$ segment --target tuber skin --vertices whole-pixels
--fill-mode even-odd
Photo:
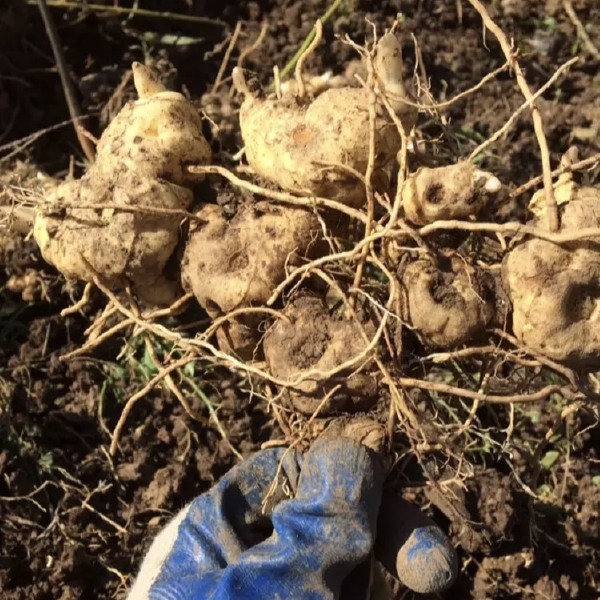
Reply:
[[[201,224],[192,227],[184,254],[182,269],[182,278],[185,289],[192,291],[201,305],[213,319],[239,308],[265,305],[276,287],[284,280],[289,269],[299,265],[303,259],[317,251],[321,230],[317,216],[310,210],[259,201],[252,205],[242,206],[234,218],[228,221],[221,207],[206,204],[197,214]],[[253,358],[260,336],[257,326],[265,317],[253,315],[232,321],[217,333],[222,350],[234,350],[239,356]]]
[[[265,335],[263,346],[267,366],[272,375],[280,379],[294,381],[307,372],[313,370],[324,372],[332,370],[361,353],[368,346],[361,334],[359,325],[354,321],[341,319],[331,314],[321,298],[305,295],[293,299],[284,310],[284,319],[278,319]],[[316,379],[306,379],[288,393],[295,410],[311,416],[319,407],[319,415],[324,416],[347,411],[352,412],[367,410],[377,402],[378,383],[376,375],[370,370],[371,362],[355,364],[353,371],[342,371],[331,377],[322,380]],[[369,321],[363,326],[368,337],[374,334],[374,326]],[[323,403],[324,397],[338,386],[338,390]]]
[[[377,45],[374,63],[374,70],[382,91],[402,124],[405,135],[409,135],[416,123],[418,113],[417,109],[405,100],[410,100],[414,105],[414,98],[407,90],[403,78],[403,70],[402,47],[396,36],[389,31],[381,37]]]
[[[402,191],[402,201],[406,219],[415,225],[422,226],[440,220],[464,219],[476,216],[500,191],[502,186],[499,180],[490,173],[478,169],[470,162],[462,161],[452,165],[433,168],[423,167],[409,177]]]
[[[504,261],[502,276],[513,306],[513,328],[515,336],[527,347],[557,361],[596,366],[600,365],[600,237],[559,245],[538,239],[529,239],[512,250]],[[562,231],[575,230],[588,227],[600,227],[600,189],[587,187],[572,190],[571,200],[561,206]],[[540,211],[537,221],[544,218],[546,211]]]
[[[365,174],[369,153],[369,92],[363,88],[342,87],[326,90],[311,102],[299,96],[265,97],[252,93],[245,84],[242,71],[235,69],[233,75],[234,84],[245,97],[240,112],[240,127],[248,162],[257,174],[285,189],[299,193],[323,196],[351,206],[362,206],[366,198],[365,188],[344,167]],[[400,78],[402,73],[402,58],[399,43],[392,34],[385,34],[378,43],[375,64],[380,70],[376,74],[381,85],[393,100],[392,104],[407,115],[404,129],[411,129],[416,117],[415,111],[406,110],[407,105],[400,102],[404,87]],[[376,151],[374,181],[387,182],[400,145],[400,134],[386,110],[379,102],[377,108],[375,140]]]
[[[494,306],[490,299],[490,292],[479,273],[473,268],[457,258],[451,261],[450,267],[444,271],[434,265],[430,260],[422,259],[409,264],[401,274],[401,282],[404,289],[403,318],[425,344],[433,347],[447,349],[458,347],[481,334],[494,315]]]
[[[92,281],[96,276],[112,289],[130,285],[139,297],[149,304],[165,305],[171,303],[181,291],[177,278],[168,278],[164,270],[178,242],[181,219],[180,215],[122,211],[112,205],[138,206],[178,210],[186,210],[193,201],[192,187],[198,178],[187,173],[185,163],[208,163],[212,157],[210,147],[201,132],[201,118],[193,106],[179,93],[167,91],[147,68],[138,63],[133,63],[134,80],[140,99],[126,105],[105,130],[98,144],[96,161],[81,179],[60,184],[37,208],[34,226],[34,236],[46,261],[52,264],[68,278]],[[106,208],[85,208],[91,205],[101,205]]]

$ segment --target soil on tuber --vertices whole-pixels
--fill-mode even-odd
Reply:
[[[360,359],[368,344],[361,332],[361,328],[369,337],[373,335],[375,328],[368,320],[363,324],[332,313],[322,298],[309,295],[301,295],[291,300],[284,311],[285,319],[278,319],[265,335],[263,346],[268,369],[275,377],[293,382],[302,379],[290,391],[290,398],[294,408],[304,414],[311,415],[318,409],[321,416],[345,411],[354,412],[372,407],[377,401],[378,379],[371,360],[365,357]],[[340,368],[348,361],[352,361],[351,367]]]

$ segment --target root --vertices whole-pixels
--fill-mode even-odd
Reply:
[[[295,81],[296,79],[298,97],[301,98],[305,97],[306,91],[303,76],[303,72],[304,64],[308,58],[312,55],[322,40],[323,34],[323,26],[321,20],[317,20],[314,30],[315,32],[314,38],[304,52],[299,57],[295,69]]]
[[[546,193],[548,227],[551,233],[559,230],[560,226],[558,210],[552,182],[551,166],[548,145],[544,132],[542,119],[534,97],[528,85],[521,68],[517,60],[512,47],[503,31],[491,18],[483,4],[478,0],[469,0],[470,3],[480,15],[485,25],[494,35],[498,41],[503,52],[513,71],[520,90],[530,106],[535,133],[540,149],[545,193]]]

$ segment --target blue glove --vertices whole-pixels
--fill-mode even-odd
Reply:
[[[343,582],[354,568],[368,558],[373,550],[382,490],[383,474],[377,455],[355,441],[342,437],[318,439],[304,457],[294,450],[270,449],[256,454],[236,466],[207,493],[197,498],[177,515],[156,538],[144,560],[128,600],[252,600],[260,598],[315,600],[339,598]],[[438,590],[446,586],[456,573],[456,560],[451,547],[439,530],[428,523],[409,528],[392,542],[392,554],[405,557],[397,562],[397,568],[410,571],[413,561],[416,569],[407,578],[418,582],[433,581]],[[423,568],[428,571],[422,578],[418,575]]]

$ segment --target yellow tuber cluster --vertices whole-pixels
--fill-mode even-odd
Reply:
[[[179,281],[167,275],[165,268],[177,244],[182,216],[175,211],[188,209],[193,200],[193,180],[185,171],[186,164],[208,163],[211,159],[211,150],[201,131],[201,119],[197,111],[181,94],[167,91],[142,64],[133,63],[134,81],[140,99],[126,105],[109,126],[98,143],[96,160],[80,180],[68,181],[57,187],[37,209],[34,227],[34,235],[45,259],[69,278],[91,281],[96,277],[111,287],[131,286],[140,297],[153,304],[168,304],[174,300],[180,289]]]

